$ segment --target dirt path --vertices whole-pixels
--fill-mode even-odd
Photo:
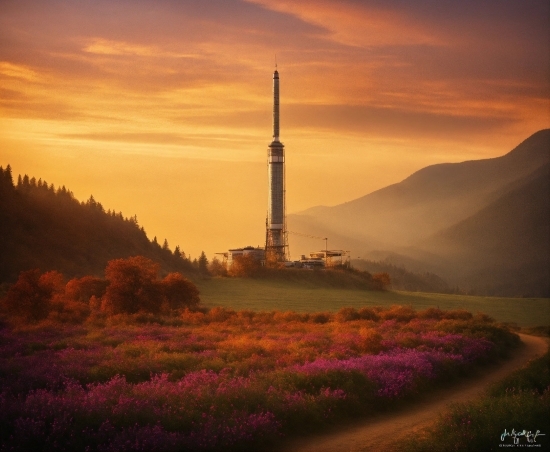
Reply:
[[[440,389],[431,394],[423,401],[393,413],[378,415],[334,431],[311,437],[290,440],[279,449],[285,452],[358,452],[391,450],[391,444],[415,432],[428,426],[437,419],[439,413],[443,412],[450,403],[471,400],[482,394],[489,385],[503,378],[514,370],[522,366],[529,360],[544,353],[548,348],[548,340],[544,338],[520,335],[525,346],[516,350],[510,359],[498,367],[487,370],[481,374],[476,379],[462,382],[449,389]]]

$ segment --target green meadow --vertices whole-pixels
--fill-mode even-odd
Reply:
[[[443,310],[463,309],[475,313],[482,312],[492,317],[499,322],[509,322],[525,328],[550,324],[550,298],[513,298],[474,296],[396,291],[374,291],[350,288],[324,287],[307,282],[246,278],[212,278],[196,281],[200,290],[202,305],[208,307],[220,306],[237,310],[271,311],[275,310],[304,312],[337,311],[343,307],[353,307],[357,308],[377,306],[406,305],[418,310],[433,307],[438,307]]]

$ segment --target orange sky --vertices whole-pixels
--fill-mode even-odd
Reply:
[[[501,156],[538,129],[550,127],[549,90],[549,2],[453,1],[293,1],[289,0],[151,1],[21,1],[0,0],[0,165],[12,164],[14,174],[25,173],[71,189],[81,201],[92,195],[106,207],[137,217],[150,237],[167,238],[172,248],[177,244],[195,258],[202,249],[210,256],[231,247],[263,244],[267,198],[266,150],[271,138],[271,80],[276,53],[281,80],[281,137],[287,152],[287,212],[296,212],[317,204],[334,205],[398,181],[428,164]]]

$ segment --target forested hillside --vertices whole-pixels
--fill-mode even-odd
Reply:
[[[89,275],[101,276],[108,261],[112,259],[141,255],[160,263],[164,272],[173,271],[194,272],[198,270],[198,263],[193,264],[177,246],[173,253],[165,240],[163,247],[154,239],[150,242],[143,228],[139,226],[136,217],[125,218],[121,212],[107,211],[92,196],[85,202],[79,202],[65,186],[57,188],[40,179],[19,176],[15,184],[9,166],[5,169],[0,167],[0,282],[14,282],[20,271],[30,269],[57,270],[69,277]]]
[[[353,268],[374,274],[379,273],[386,273],[389,275],[392,289],[399,290],[417,292],[450,293],[456,292],[456,288],[451,288],[444,280],[434,273],[428,272],[417,273],[406,270],[404,266],[393,265],[387,262],[366,260],[362,259],[354,259],[352,262]]]

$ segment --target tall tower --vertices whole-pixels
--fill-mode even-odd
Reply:
[[[266,260],[267,264],[275,264],[279,262],[285,262],[287,257],[288,243],[286,227],[285,194],[284,146],[279,139],[279,75],[277,70],[275,70],[273,76],[273,140],[268,147],[268,211],[266,223]]]

